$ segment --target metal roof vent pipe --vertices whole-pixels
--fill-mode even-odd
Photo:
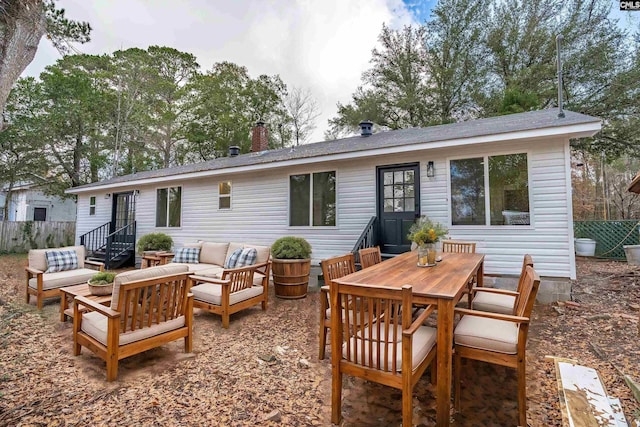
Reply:
[[[359,123],[359,125],[361,129],[361,136],[368,136],[372,135],[372,130],[373,124],[372,122],[368,120],[364,120]]]
[[[235,145],[229,147],[229,157],[235,157],[239,155],[240,153],[240,147]]]

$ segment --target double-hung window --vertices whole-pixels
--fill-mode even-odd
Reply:
[[[91,216],[96,214],[96,196],[90,196],[89,211],[89,215],[91,215]]]
[[[336,175],[335,171],[306,174],[291,175],[289,185],[290,196],[289,199],[289,214],[290,218],[289,222],[290,226],[336,226]]]
[[[160,188],[156,190],[156,227],[180,227],[181,223],[181,187],[176,187]]]
[[[231,209],[231,195],[232,185],[231,181],[219,182],[219,209]]]
[[[530,225],[530,213],[527,154],[523,153],[450,160],[451,208],[451,225]]]

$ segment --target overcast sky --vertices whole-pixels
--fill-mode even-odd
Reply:
[[[361,74],[369,67],[370,52],[375,45],[383,23],[393,28],[400,28],[406,24],[425,21],[434,0],[162,0],[58,0],[58,6],[66,9],[66,16],[74,20],[87,21],[92,25],[91,42],[75,46],[84,54],[103,54],[133,47],[146,48],[151,45],[169,46],[196,55],[202,71],[209,70],[215,62],[228,61],[247,67],[251,76],[278,74],[289,87],[296,86],[308,88],[317,100],[321,113],[311,142],[320,141],[327,126],[327,120],[335,116],[337,102],[347,103],[360,81]],[[24,72],[24,76],[38,76],[46,66],[54,63],[61,56],[44,37],[34,60]]]

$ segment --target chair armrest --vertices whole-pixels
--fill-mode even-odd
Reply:
[[[418,316],[413,322],[408,329],[402,331],[404,336],[409,336],[413,335],[416,331],[423,323],[432,313],[435,309],[435,305],[429,305],[424,309],[423,313]]]
[[[491,288],[479,287],[473,287],[472,290],[474,292],[483,292],[497,294],[507,295],[516,297],[515,296],[519,295],[519,293],[515,291],[506,290],[502,289]]]
[[[477,310],[473,310],[461,308],[456,308],[454,311],[459,314],[466,314],[474,316],[489,318],[500,320],[508,321],[516,323],[529,323],[530,319],[527,317],[516,316],[497,313],[487,312]]]
[[[104,269],[104,263],[97,261],[90,260],[86,260],[84,261],[85,265],[95,266],[94,267],[99,267],[99,271],[103,271]]]
[[[320,288],[321,292],[326,293],[328,293],[330,291],[330,287],[327,285],[325,285]]]
[[[188,277],[190,277],[192,281],[197,282],[203,282],[222,285],[228,285],[230,284],[230,280],[226,279],[225,280],[217,278],[210,277],[204,276],[192,275]]]
[[[105,316],[109,318],[119,318],[121,314],[118,312],[109,308],[109,307],[102,305],[85,297],[81,296],[76,296],[74,299],[74,305],[81,305],[89,308],[93,311],[96,311]]]
[[[27,266],[26,268],[25,266],[25,271],[30,274],[35,275],[33,276],[40,274],[44,274],[44,272],[40,270],[38,270],[34,268]]]

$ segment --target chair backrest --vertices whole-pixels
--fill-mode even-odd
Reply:
[[[253,287],[253,277],[257,267],[257,265],[252,265],[234,269],[228,269],[224,270],[221,279],[230,281],[230,294],[245,289]]]
[[[521,296],[515,311],[515,315],[530,318],[531,313],[533,308],[539,287],[540,279],[537,273],[533,268],[534,267],[527,266],[525,272],[524,278],[522,286]]]
[[[518,293],[515,298],[514,305],[514,313],[517,306],[521,297],[522,292],[522,288],[525,276],[527,266],[533,267],[533,262],[532,258],[529,254],[525,254],[524,257],[520,276],[517,288]]]
[[[410,357],[404,360],[402,352],[402,331],[410,327],[412,319],[412,286],[404,285],[403,289],[339,284],[335,283],[330,289],[331,303],[332,334],[336,334],[340,337],[342,346],[341,359],[368,369],[396,374],[404,368],[411,370],[412,362]]]
[[[442,243],[442,252],[451,253],[475,253],[476,246],[476,242],[468,242],[448,240],[444,240]]]
[[[324,279],[326,285],[330,285],[334,279],[340,278],[356,271],[355,266],[355,258],[353,253],[348,253],[348,254],[327,259],[321,261],[321,265]]]
[[[382,262],[380,249],[379,246],[374,246],[376,247],[364,248],[359,250],[358,252],[361,266],[363,269]]]
[[[120,333],[130,332],[173,320],[186,314],[188,301],[188,296],[191,285],[191,280],[188,273],[180,273],[122,283],[119,290],[120,294],[117,311],[121,313],[121,324]]]

